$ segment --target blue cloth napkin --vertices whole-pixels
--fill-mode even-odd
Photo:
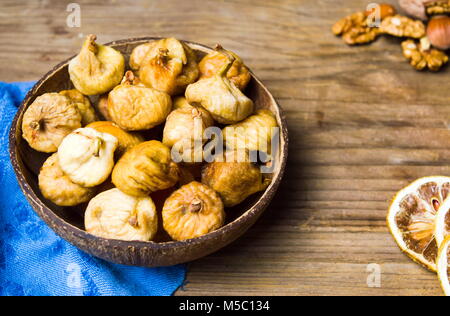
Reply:
[[[63,295],[110,296],[114,295],[165,296],[171,295],[184,283],[186,270],[184,266],[178,266],[163,268],[142,268],[122,266],[106,262],[87,255],[59,237],[36,215],[26,200],[19,187],[9,159],[8,148],[8,135],[12,120],[21,101],[34,83],[15,83],[9,84],[0,82],[0,295],[19,295]]]

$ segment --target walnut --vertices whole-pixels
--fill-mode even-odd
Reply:
[[[402,43],[402,47],[404,56],[409,60],[411,64],[415,69],[420,70],[428,69],[432,71],[437,71],[444,65],[448,62],[448,56],[444,52],[437,49],[433,49],[426,38],[424,38],[419,42],[412,40],[407,40]]]
[[[450,1],[430,1],[432,2],[425,3],[425,10],[427,15],[429,16],[450,14]]]
[[[381,22],[380,29],[381,33],[387,34],[398,37],[408,37],[412,38],[419,39],[425,36],[426,31],[425,26],[423,22],[419,20],[414,20],[404,16],[397,15],[388,17]]]
[[[333,25],[332,30],[333,33],[338,36],[342,36],[343,39],[348,45],[365,44],[372,42],[376,39],[379,33],[378,29],[374,27],[369,27],[367,23],[367,15],[363,12],[357,12],[342,19]]]

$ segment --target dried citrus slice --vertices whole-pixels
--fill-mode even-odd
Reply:
[[[435,237],[438,247],[440,247],[446,237],[450,235],[450,198],[449,198],[445,200],[445,201],[441,206],[436,216],[435,225]]]
[[[389,209],[387,221],[390,230],[400,248],[415,261],[425,266],[431,270],[436,272],[436,259],[438,251],[437,243],[434,236],[436,215],[440,207],[449,194],[450,190],[450,177],[430,177],[419,179],[397,193]]]
[[[450,292],[449,273],[450,269],[449,265],[448,260],[450,253],[449,254],[450,242],[450,236],[447,236],[443,242],[439,250],[437,260],[436,260],[438,276],[443,290],[446,296],[450,296]]]

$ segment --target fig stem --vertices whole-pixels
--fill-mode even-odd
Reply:
[[[188,212],[193,213],[198,213],[202,210],[203,206],[203,202],[199,199],[195,198],[191,203],[188,208]]]
[[[160,48],[159,51],[158,55],[156,57],[156,64],[162,66],[166,66],[168,61],[169,61],[169,50],[164,48]]]
[[[225,56],[228,60],[226,64],[224,64],[222,68],[218,71],[218,75],[222,77],[226,75],[236,59],[221,46],[218,43],[215,48],[216,51]]]
[[[91,34],[89,35],[88,35],[84,45],[88,50],[94,53],[97,53],[98,49],[97,45],[95,41],[96,41],[97,37],[96,35]]]
[[[128,222],[131,226],[136,227],[140,226],[139,225],[137,215],[136,215],[132,217],[131,217]]]
[[[94,155],[95,157],[99,157],[100,156],[100,152],[102,144],[103,144],[103,140],[97,137],[94,142]]]

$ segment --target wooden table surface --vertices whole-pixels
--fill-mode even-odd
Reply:
[[[419,177],[450,174],[449,99],[450,93],[446,86],[449,69],[437,74],[415,72],[402,57],[398,39],[382,38],[370,46],[351,48],[330,33],[330,27],[338,18],[363,9],[371,0],[347,0],[345,6],[334,0],[188,0],[80,0],[82,19],[81,28],[69,28],[66,24],[68,1],[52,0],[0,0],[0,81],[37,80],[56,64],[77,52],[83,35],[97,33],[101,42],[140,36],[170,36],[212,45],[218,42],[240,54],[273,93],[286,112],[289,124],[291,144],[287,174],[278,195],[265,215],[244,237],[220,252],[189,264],[187,283],[176,295],[440,295],[441,291],[436,276],[415,264],[400,252],[386,228],[385,217],[389,202],[397,190]],[[367,286],[368,264],[379,264],[382,273],[380,289]]]

